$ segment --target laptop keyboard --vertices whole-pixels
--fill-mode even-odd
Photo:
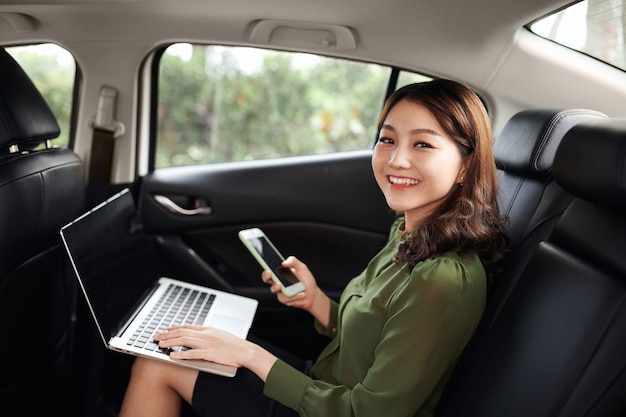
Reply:
[[[154,335],[165,331],[168,327],[186,324],[195,324],[199,325],[203,323],[207,316],[215,298],[215,294],[208,294],[200,291],[182,287],[175,284],[170,284],[165,292],[142,323],[134,333],[127,343],[129,345],[153,351],[160,351],[164,353],[168,353],[166,350],[159,348],[158,344],[154,342]]]

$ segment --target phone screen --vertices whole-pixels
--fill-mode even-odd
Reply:
[[[280,256],[269,243],[264,236],[260,236],[249,238],[248,240],[252,246],[265,261],[279,279],[284,286],[288,287],[293,284],[298,282],[297,278],[290,268],[282,266],[283,259]]]

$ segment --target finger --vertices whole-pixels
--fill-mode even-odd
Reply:
[[[203,330],[208,328],[207,326],[203,326],[190,324],[184,324],[182,325],[174,326],[170,326],[168,329],[168,330],[173,329],[184,329],[199,330]]]
[[[182,336],[182,335],[205,330],[208,328],[206,327],[194,325],[183,325],[181,326],[175,326],[169,327],[166,331],[161,333],[155,334],[154,339],[157,340],[164,340]]]
[[[262,281],[268,284],[270,284],[274,281],[272,281],[271,273],[272,272],[264,270],[261,275],[262,279]]]
[[[215,362],[225,365],[238,367],[242,366],[240,364],[230,363],[226,361],[220,360],[219,361],[212,357],[211,352],[207,350],[195,349],[183,351],[175,351],[170,353],[170,358],[178,360],[191,360],[196,359]]]
[[[201,348],[206,345],[206,341],[196,337],[190,336],[181,336],[183,337],[178,337],[164,340],[160,340],[158,343],[159,347],[164,348],[172,348],[176,347],[183,346],[193,349],[197,349]]]
[[[284,294],[280,294],[279,297],[279,301],[280,301],[284,304],[290,307],[301,307],[306,296],[305,292],[301,292],[291,297],[285,296]]]
[[[301,262],[294,256],[288,256],[282,264],[283,266],[291,268],[294,268],[298,262]]]
[[[206,352],[199,349],[189,349],[191,350],[175,351],[170,352],[169,356],[173,359],[199,359],[208,360],[206,356]]]
[[[154,339],[159,342],[160,345],[167,347],[181,345],[185,340],[193,338],[196,339],[198,338],[186,332],[181,332],[175,331],[173,332],[168,332],[163,334],[158,337],[155,335]]]

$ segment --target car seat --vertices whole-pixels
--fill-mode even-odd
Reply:
[[[85,185],[83,164],[80,158],[69,149],[51,147],[51,140],[59,136],[60,130],[56,119],[42,96],[21,68],[5,50],[0,49],[0,315],[3,319],[3,345],[5,350],[0,366],[0,409],[3,417],[18,415],[64,415],[68,402],[73,319],[76,292],[74,280],[65,255],[60,246],[59,228],[84,211]]]
[[[533,109],[519,112],[509,120],[494,142],[494,152],[498,173],[499,190],[497,195],[500,212],[510,220],[507,227],[511,244],[514,249],[520,246],[528,232],[539,221],[531,222],[547,187],[552,183],[552,167],[555,153],[565,133],[575,125],[583,121],[608,117],[603,114],[595,111],[583,109]]]
[[[585,109],[533,109],[519,112],[510,119],[495,142],[494,149],[499,182],[498,203],[501,214],[507,218],[507,229],[513,254],[507,266],[506,274],[498,279],[490,292],[488,311],[482,321],[488,321],[497,311],[514,285],[538,243],[547,237],[573,197],[555,182],[552,175],[552,170],[555,153],[565,134],[575,125],[581,122],[608,118],[605,114]],[[496,302],[492,302],[492,294],[496,291],[500,292]]]
[[[622,353],[626,342],[626,220],[623,213],[626,208],[626,120],[600,119],[578,123],[566,133],[555,155],[553,174],[557,183],[573,197],[548,237],[537,244],[521,274],[494,317],[486,323],[481,323],[481,337],[473,341],[455,370],[437,411],[439,417],[529,416],[538,417],[590,417],[626,415],[626,356]]]

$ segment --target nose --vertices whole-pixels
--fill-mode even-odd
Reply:
[[[409,167],[410,163],[407,152],[400,147],[397,147],[391,154],[389,159],[387,163],[389,167],[400,169],[401,168],[405,168]]]

